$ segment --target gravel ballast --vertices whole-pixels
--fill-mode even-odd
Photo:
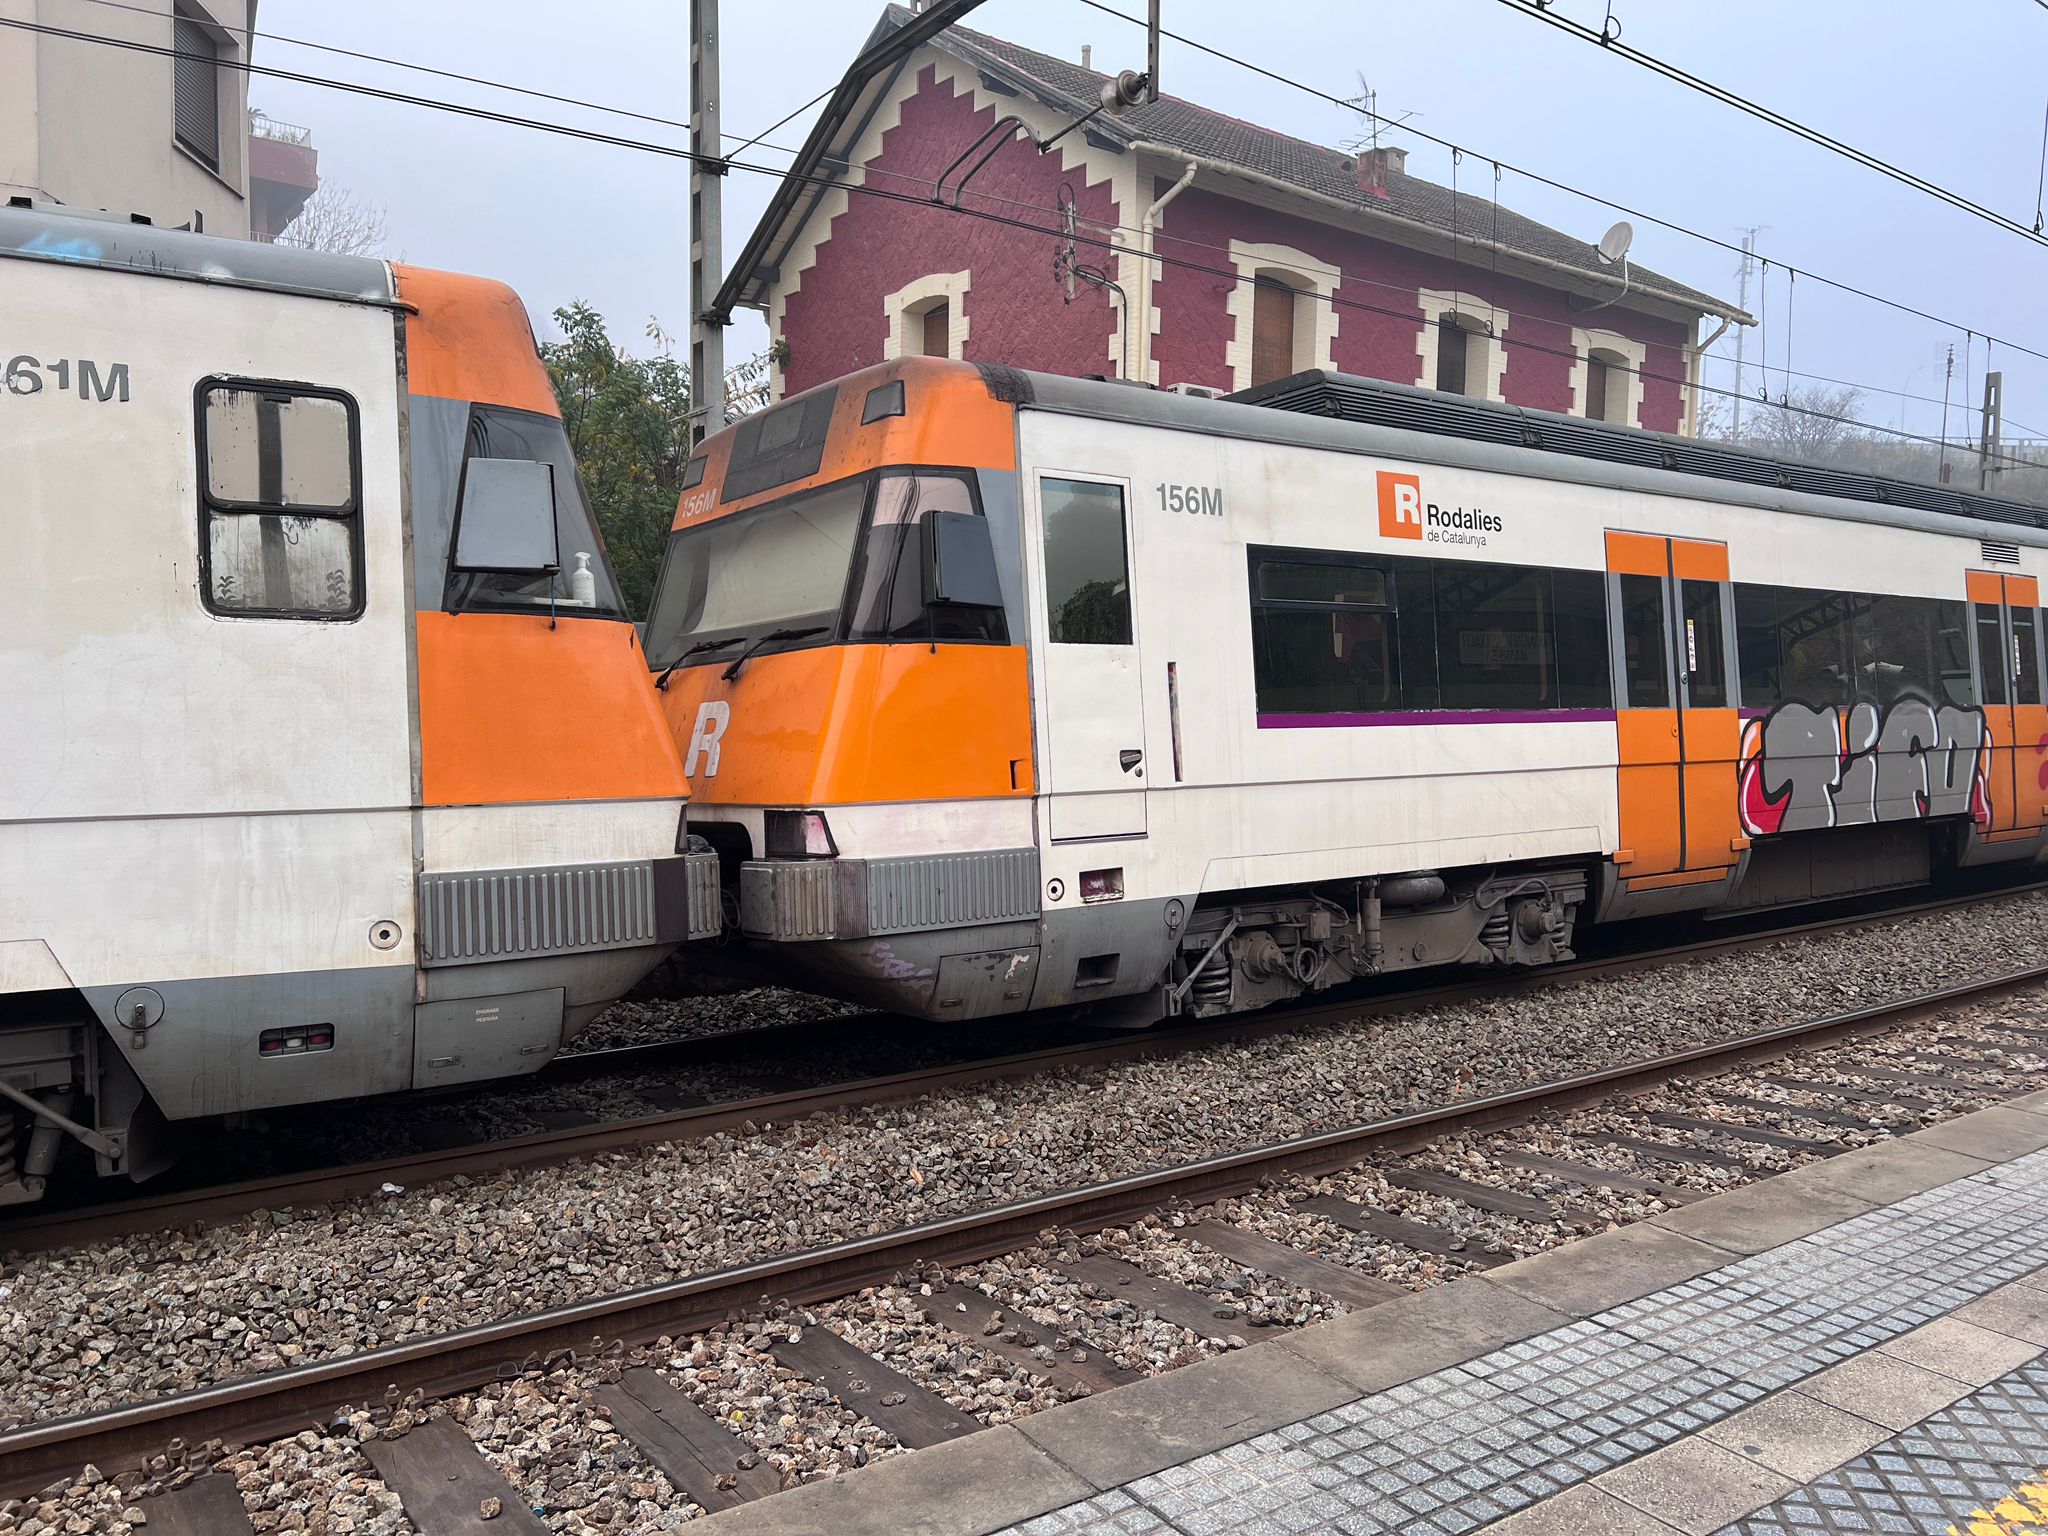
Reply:
[[[2048,941],[2048,898],[2016,899],[1578,983],[1103,1067],[984,1085],[730,1135],[305,1210],[275,1210],[194,1235],[164,1233],[8,1261],[0,1289],[0,1421],[29,1421],[367,1348],[1021,1198],[1520,1085],[1924,990],[1941,981],[2006,969]]]
[[[1925,990],[1943,981],[2007,969],[2048,940],[2048,899],[2025,897],[1671,966],[1140,1061],[947,1092],[774,1127],[299,1211],[269,1212],[196,1234],[157,1234],[7,1262],[0,1294],[0,1422],[36,1420],[385,1344],[1116,1176],[1495,1091]],[[1386,1208],[1407,1209],[1427,1197],[1385,1191]],[[2034,998],[2000,1007],[2042,1012]]]

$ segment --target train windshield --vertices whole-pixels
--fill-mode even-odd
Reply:
[[[836,633],[871,479],[863,477],[673,533],[648,623],[646,649],[650,664],[658,669],[672,665],[695,647],[708,660],[730,658],[744,642],[757,641],[774,630],[820,628],[826,638]],[[736,642],[722,650],[713,647],[720,639]]]

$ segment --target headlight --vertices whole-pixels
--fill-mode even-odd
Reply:
[[[764,841],[766,855],[771,858],[835,858],[838,852],[824,813],[816,810],[769,810],[764,813]]]

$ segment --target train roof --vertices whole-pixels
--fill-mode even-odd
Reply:
[[[178,279],[350,302],[394,305],[398,302],[391,269],[379,259],[332,254],[160,228],[119,217],[58,210],[44,204],[0,206],[0,258],[83,265]]]
[[[1208,434],[1306,446],[1851,520],[1909,526],[2048,548],[2048,508],[1962,490],[1769,456],[1689,437],[1610,425],[1576,417],[1329,371],[1308,371],[1214,400],[1115,381],[1083,379],[983,366],[994,394],[1025,407]]]

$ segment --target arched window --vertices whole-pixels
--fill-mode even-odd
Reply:
[[[1274,277],[1262,275],[1255,280],[1253,298],[1252,352],[1250,383],[1255,386],[1296,373],[1296,325],[1299,294],[1294,287]]]
[[[1595,347],[1588,352],[1584,393],[1584,415],[1591,420],[1628,424],[1631,369],[1629,358],[1610,348]]]
[[[973,320],[965,302],[970,291],[970,272],[927,274],[884,296],[883,360],[909,356],[929,356],[958,359],[965,357]]]

